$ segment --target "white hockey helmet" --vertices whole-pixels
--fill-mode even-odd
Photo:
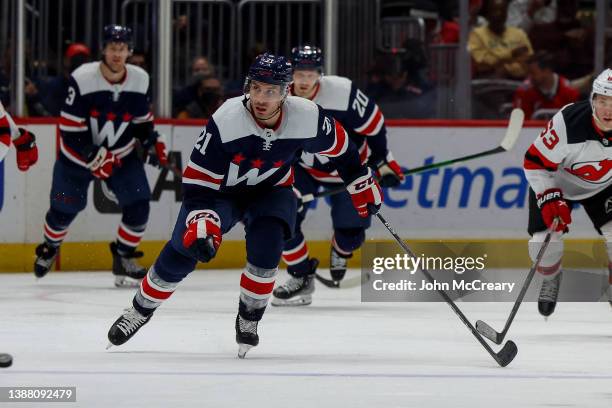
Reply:
[[[595,93],[596,94],[608,96],[612,96],[612,69],[608,68],[598,75],[594,81],[593,80],[592,91],[590,97],[591,104],[593,107],[593,101]]]

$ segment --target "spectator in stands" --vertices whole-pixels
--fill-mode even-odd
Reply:
[[[528,59],[528,65],[529,77],[525,82],[515,93],[513,100],[513,106],[523,109],[526,118],[531,119],[534,112],[540,109],[559,109],[568,104],[579,100],[580,94],[578,90],[570,86],[569,82],[565,77],[561,76],[554,72],[554,67],[553,58],[550,54],[540,51],[535,54]]]
[[[488,22],[486,26],[474,28],[470,33],[468,43],[468,50],[472,57],[475,76],[480,77],[516,79],[522,79],[526,77],[527,73],[526,59],[534,53],[529,39],[522,29],[506,25],[508,3],[504,0],[490,0],[487,6],[485,14]]]
[[[557,13],[557,0],[511,0],[509,4],[508,13],[508,17],[506,23],[509,26],[514,26],[522,29],[526,32],[529,33],[534,24],[546,24],[551,23],[555,20]]]
[[[134,49],[130,57],[129,57],[127,62],[133,65],[135,65],[141,68],[149,73],[149,69],[146,55],[143,50],[138,49]]]
[[[25,96],[29,116],[59,116],[61,107],[66,97],[65,94],[68,84],[69,77],[72,72],[84,63],[89,62],[91,58],[91,51],[87,46],[81,43],[73,43],[65,50],[63,61],[63,74],[45,81],[41,80],[35,83],[26,79]]]
[[[224,101],[224,94],[221,82],[217,77],[211,74],[202,76],[196,91],[196,99],[187,105],[184,110],[181,111],[178,116],[179,119],[198,118],[209,118],[221,105]]]
[[[213,66],[205,56],[197,56],[192,60],[191,69],[191,76],[187,82],[187,85],[183,88],[175,92],[174,97],[174,115],[185,110],[187,106],[196,101],[198,97],[198,90],[203,78],[209,76],[215,76],[215,70]]]
[[[377,102],[384,116],[389,119],[404,118],[432,118],[435,114],[435,91],[429,84],[422,82],[420,78],[411,77],[410,73],[416,72],[415,60],[410,56],[380,55],[374,65],[368,72],[370,81],[364,92]]]

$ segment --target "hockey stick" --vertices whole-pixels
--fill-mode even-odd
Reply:
[[[500,351],[496,353],[489,345],[445,291],[441,289],[435,289],[437,291],[478,341],[495,360],[501,367],[507,366],[515,357],[518,351],[516,344],[512,340],[507,341]],[[391,234],[404,251],[411,257],[417,258],[407,245],[396,233],[379,211],[375,213],[378,218]],[[433,284],[435,280],[430,273],[424,268],[420,268],[421,271],[428,281]]]
[[[492,327],[480,319],[476,323],[476,328],[480,334],[497,344],[501,344],[507,333],[518,311],[530,284],[549,244],[553,233],[556,229],[559,221],[555,219],[544,240],[540,248],[535,261],[527,276],[525,281],[511,311],[503,330],[500,332],[495,331]]]
[[[512,111],[507,129],[504,137],[498,146],[492,149],[477,153],[453,159],[409,169],[403,172],[404,176],[422,172],[428,170],[447,166],[453,164],[492,155],[499,153],[506,152],[512,149],[518,139],[524,120],[524,113],[521,109],[517,108]],[[315,193],[304,194],[301,199],[303,203],[307,203],[316,199],[340,193],[346,190],[346,186],[338,186],[340,187],[330,189]]]
[[[315,272],[315,278],[324,285],[330,288],[339,289],[343,289],[356,287],[364,284],[371,279],[369,274],[356,276],[348,279],[344,279],[339,281],[328,279],[322,276]]]

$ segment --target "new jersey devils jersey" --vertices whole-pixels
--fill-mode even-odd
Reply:
[[[537,195],[551,188],[558,188],[562,190],[566,199],[577,200],[585,199],[596,194],[612,184],[612,145],[602,132],[595,126],[590,101],[582,101],[568,105],[555,115],[527,151],[524,164],[525,174],[532,188]]]
[[[369,98],[348,79],[340,76],[321,76],[314,95],[311,100],[323,108],[325,112],[340,122],[358,148],[361,162],[365,164],[371,152],[378,159],[384,159],[387,153],[386,130],[382,113],[374,101]],[[322,182],[335,183],[341,183],[342,180],[332,163],[324,156],[304,152],[299,163],[313,178]]]
[[[0,162],[2,161],[8,152],[12,140],[18,137],[19,132],[17,127],[10,116],[5,110],[1,102],[0,105]]]
[[[61,111],[60,124],[61,135],[60,142],[61,158],[85,167],[87,154],[98,146],[104,146],[120,158],[127,156],[134,149],[135,141],[133,133],[134,126],[150,122],[152,123],[153,116],[149,108],[149,100],[147,93],[149,82],[149,75],[140,68],[130,64],[126,66],[127,74],[121,83],[112,84],[104,78],[100,70],[101,61],[84,64],[74,71],[70,77],[65,100]]]
[[[197,140],[183,175],[183,186],[185,202],[196,201],[203,197],[219,194],[236,194],[278,186],[289,186],[293,184],[293,164],[296,160],[300,151],[318,153],[332,161],[343,179],[350,182],[367,171],[361,165],[355,145],[351,143],[342,126],[331,117],[327,115],[313,102],[299,97],[288,96],[282,106],[280,119],[274,129],[261,127],[247,108],[247,103],[243,96],[227,100],[213,115]]]

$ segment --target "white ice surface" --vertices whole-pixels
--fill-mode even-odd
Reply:
[[[612,310],[607,303],[560,303],[551,319],[546,322],[538,314],[534,303],[524,304],[507,338],[516,341],[520,351],[509,367],[499,368],[445,303],[360,303],[360,288],[336,290],[318,286],[311,306],[300,308],[268,308],[260,327],[261,344],[250,351],[245,360],[237,360],[234,327],[239,287],[239,271],[196,271],[180,285],[176,293],[158,310],[150,323],[125,345],[105,351],[107,329],[131,301],[134,291],[113,289],[111,273],[52,273],[37,283],[31,274],[0,274],[0,352],[10,352],[15,359],[12,368],[0,369],[0,386],[77,386],[77,403],[54,404],[0,403],[0,407],[193,407],[314,407],[352,408],[437,407],[449,408],[472,407],[612,407]],[[512,304],[459,303],[472,322],[483,319],[500,331]]]

